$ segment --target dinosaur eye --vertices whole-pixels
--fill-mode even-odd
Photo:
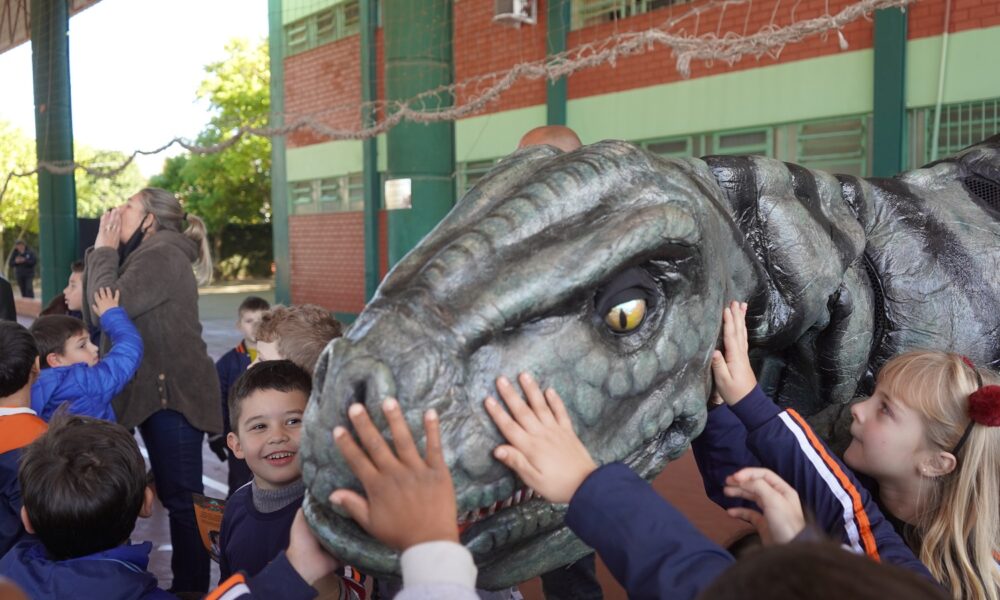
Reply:
[[[642,323],[647,311],[646,299],[634,299],[614,306],[608,312],[605,317],[605,323],[616,333],[627,333],[633,331]]]

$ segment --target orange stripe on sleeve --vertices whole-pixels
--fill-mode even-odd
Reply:
[[[244,575],[241,573],[237,573],[224,581],[214,590],[205,597],[205,600],[221,600],[233,589],[241,586],[248,591]]]
[[[795,411],[787,408],[787,414],[793,418],[806,435],[814,449],[838,480],[843,488],[849,495],[852,501],[854,516],[857,522],[861,539],[865,546],[866,554],[871,558],[877,561],[881,561],[869,520],[862,503],[860,494],[836,461],[830,456],[825,447],[805,420]]]

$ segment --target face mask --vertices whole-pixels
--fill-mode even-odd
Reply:
[[[119,257],[119,266],[124,263],[128,256],[138,248],[142,242],[146,233],[152,225],[152,223],[144,228],[140,225],[125,244],[119,245],[118,249]]]

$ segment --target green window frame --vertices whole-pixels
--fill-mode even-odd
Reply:
[[[711,137],[711,154],[720,155],[758,155],[770,157],[774,155],[773,128],[769,127],[742,129],[713,133]]]
[[[692,0],[571,0],[571,31],[591,26],[622,19],[675,5],[688,3]]]
[[[691,156],[692,152],[692,140],[689,135],[684,137],[680,137],[660,138],[641,141],[637,144],[651,153],[666,157],[680,157]]]
[[[314,179],[289,182],[289,196],[290,214],[300,215],[305,214],[360,211],[364,210],[364,181],[362,172]]]
[[[486,159],[488,160],[470,161],[459,163],[457,166],[456,188],[458,197],[462,197],[466,193],[499,162],[499,159]]]
[[[868,174],[868,138],[867,115],[860,115],[851,117],[805,122],[796,125],[795,152],[794,161],[809,168],[862,177]]]
[[[347,0],[329,8],[324,9],[284,26],[286,56],[290,56],[360,33],[360,11],[359,0]]]
[[[941,108],[940,121],[938,129],[939,137],[937,158],[944,158],[1000,132],[1000,97],[984,100],[946,105]],[[924,162],[932,161],[934,122],[934,107],[923,109],[925,122],[924,151]]]

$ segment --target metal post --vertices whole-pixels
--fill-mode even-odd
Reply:
[[[378,171],[377,152],[377,139],[367,137],[363,142],[364,218],[365,294],[366,301],[372,298],[380,281],[379,264],[379,211],[381,207],[381,183]],[[377,100],[377,75],[376,34],[378,22],[378,2],[374,0],[360,0],[360,6],[362,102],[369,103]],[[363,126],[367,127],[374,124],[375,116],[370,104],[366,104],[362,111]]]
[[[905,74],[907,30],[907,13],[897,9],[884,9],[876,12],[874,26],[874,47],[873,150],[872,175],[876,177],[889,177],[905,170],[906,101],[905,92]]]
[[[284,136],[274,136],[271,140],[271,212],[274,261],[276,269],[275,280],[275,299],[277,303],[291,304],[290,282],[289,215],[287,192],[286,145]],[[282,19],[282,0],[269,0],[270,110],[270,123],[272,127],[280,127],[284,125],[284,33]]]
[[[450,121],[428,124],[403,122],[387,133],[387,164],[390,178],[407,178],[411,179],[412,207],[389,211],[389,265],[396,263],[428,233],[452,207],[455,201],[454,162],[454,124]],[[385,67],[386,93],[388,100],[402,100],[412,98],[418,94],[451,83],[453,79],[452,48],[452,2],[448,0],[408,0],[404,2],[384,2]],[[422,106],[444,107],[453,105],[454,100],[450,94],[444,92],[435,99],[424,99]]]
[[[567,36],[570,25],[570,0],[549,0],[547,16],[547,47],[549,56],[566,51]],[[554,82],[548,81],[546,103],[548,125],[567,125],[567,79],[563,77]]]
[[[73,162],[73,134],[72,130],[68,34],[69,18],[68,2],[64,0],[31,0],[31,35],[35,112],[35,126],[37,158],[39,162]],[[78,231],[76,213],[76,194],[74,173],[55,174],[43,169],[38,174],[40,241],[38,251],[42,281],[42,304],[46,304],[65,287],[70,271],[70,264],[78,258]]]

